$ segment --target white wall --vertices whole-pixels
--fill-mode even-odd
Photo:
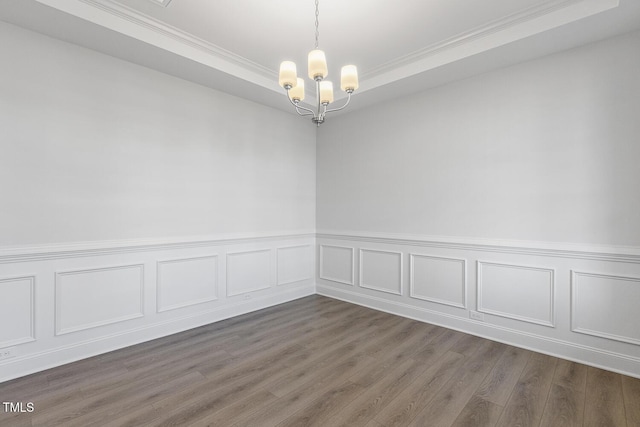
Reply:
[[[298,117],[0,22],[0,204],[0,354],[10,354],[0,360],[0,381],[314,293],[313,262],[315,255],[315,131]]]
[[[639,183],[640,87],[640,32],[482,75],[332,119],[318,130],[317,226],[319,230],[343,230],[537,241],[640,246],[640,210]]]
[[[640,377],[640,343],[638,302],[640,298],[640,170],[640,33],[637,32],[482,75],[332,119],[319,129],[317,144],[317,292],[334,297],[599,366]]]
[[[0,71],[0,183],[2,195],[0,214],[1,246],[102,240],[194,236],[224,233],[271,232],[313,230],[315,225],[315,136],[306,122],[293,115],[250,102],[92,51],[0,23],[0,50],[3,56]]]

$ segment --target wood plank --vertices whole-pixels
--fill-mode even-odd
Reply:
[[[583,425],[585,395],[585,391],[576,391],[558,384],[553,384],[544,411],[540,426],[557,427],[578,427]]]
[[[38,392],[48,389],[49,382],[47,378],[52,369],[49,370],[33,374],[20,378],[0,383],[0,390],[2,393],[2,398],[6,401],[29,401],[36,398]]]
[[[589,427],[594,426],[626,426],[626,420],[621,375],[596,368],[589,367],[587,373],[587,379],[584,418],[584,426]]]
[[[464,361],[464,356],[453,352],[447,352],[439,359],[433,362],[426,371],[422,374],[375,416],[375,420],[388,427],[397,426],[407,426],[418,414],[434,397],[439,391],[461,367]]]
[[[414,427],[428,426],[450,426],[457,418],[479,386],[506,349],[506,345],[499,343],[485,340],[479,349],[470,357],[464,363],[461,367],[417,416],[410,425]]]
[[[35,425],[63,425],[67,426],[74,425],[89,425],[86,420],[104,419],[105,414],[116,414],[128,408],[132,409],[138,406],[146,406],[141,403],[169,395],[185,386],[204,379],[199,373],[195,372],[187,375],[179,375],[167,382],[160,382],[154,377],[149,377],[142,381],[127,384],[111,389],[107,389],[102,393],[89,398],[72,401],[46,411],[34,412],[33,419]]]
[[[467,334],[463,334],[463,336],[453,344],[449,350],[458,353],[462,355],[466,358],[471,357],[477,350],[486,340],[482,338],[475,336]]]
[[[337,341],[332,341],[330,345],[320,351],[313,352],[309,361],[291,367],[285,375],[278,377],[273,377],[263,386],[269,391],[277,396],[282,397],[303,386],[310,381],[317,377],[318,372],[329,372],[333,367],[338,366],[344,361],[357,355],[364,356],[365,354],[361,351],[361,347],[365,344],[377,339],[381,339],[374,330],[369,332],[354,339],[341,335],[343,340]]]
[[[529,359],[533,352],[524,349],[508,346],[501,358],[497,362],[492,370],[479,387],[476,395],[484,400],[491,402],[503,407],[505,406]]]
[[[228,426],[240,422],[251,417],[258,408],[273,404],[279,398],[268,391],[261,389],[253,393],[247,395],[228,406],[214,413],[205,413],[203,417],[191,422],[189,427]],[[138,426],[143,425],[141,422]]]
[[[553,357],[535,353],[531,356],[520,378],[514,388],[514,390],[497,425],[506,427],[519,426],[537,426],[540,422],[553,379],[557,359]]]
[[[399,324],[394,328],[390,336],[385,340],[384,345],[374,347],[367,351],[370,356],[381,359],[390,357],[392,351],[405,354],[407,348],[412,347],[424,341],[424,340],[434,328],[430,325],[412,320],[406,319],[407,321]]]
[[[368,386],[363,386],[366,391],[359,396],[343,409],[327,420],[326,425],[334,427],[342,426],[349,427],[362,426],[366,425],[368,421],[372,419],[391,401],[395,398],[423,373],[429,367],[409,359],[403,363],[394,367],[389,368],[386,375],[375,383]]]
[[[626,376],[622,376],[623,391],[625,407],[625,412],[628,426],[640,426],[640,379]]]
[[[251,417],[240,422],[233,427],[249,427],[256,426],[267,427],[274,426],[282,422],[307,406],[324,394],[341,386],[345,383],[343,379],[358,371],[369,369],[376,360],[364,354],[358,354],[336,365],[331,365],[318,372],[298,388],[285,395],[272,404],[260,407]],[[360,391],[364,389],[360,386],[356,385]]]
[[[412,358],[423,363],[428,364],[432,363],[450,350],[451,347],[459,340],[463,338],[465,334],[455,331],[443,328],[442,333],[430,341],[424,343],[412,353]]]
[[[583,392],[586,390],[587,366],[576,362],[559,359],[557,363],[555,376],[554,377],[554,383],[570,389]]]
[[[231,358],[224,352],[217,352],[201,355],[197,358],[191,358],[180,363],[172,361],[160,365],[154,364],[137,369],[123,374],[115,372],[112,377],[102,379],[93,383],[78,383],[76,388],[67,386],[49,394],[38,401],[39,413],[50,409],[55,410],[61,407],[65,407],[72,400],[80,401],[95,397],[98,398],[111,390],[115,390],[120,393],[138,383],[153,384],[172,380],[197,371],[201,364],[211,359],[227,362],[225,358]]]
[[[477,394],[472,397],[451,426],[452,427],[467,427],[471,426],[476,427],[490,427],[495,426],[503,410],[503,407],[480,397]]]
[[[133,346],[0,384],[1,399],[36,403],[34,414],[5,414],[0,409],[0,426],[60,425],[71,426],[97,425],[118,426],[160,425],[231,426],[319,425],[328,426],[492,426],[640,426],[640,380],[477,338],[470,335],[419,322],[324,297],[312,296]]]
[[[304,427],[327,426],[326,421],[331,415],[345,406],[365,390],[362,386],[347,381],[337,387],[333,387],[315,400],[292,416],[287,418],[282,422],[278,424],[278,427],[295,427],[306,426]]]
[[[262,384],[272,376],[285,373],[288,365],[296,363],[309,357],[309,353],[305,351],[300,351],[297,346],[284,347],[278,355],[269,357],[249,366],[245,365],[237,366],[232,371],[225,371],[221,376],[208,377],[206,382],[172,395],[167,398],[153,404],[154,412],[162,414],[162,421],[174,425],[187,425],[191,422],[198,419],[203,413],[212,414],[234,403],[245,396],[260,388]]]
[[[3,409],[4,408],[0,408],[0,426],[13,427],[32,427],[32,413],[5,413]]]
[[[401,324],[394,328],[388,331],[385,335],[379,336],[374,340],[370,340],[361,347],[361,351],[372,357],[376,358],[379,362],[375,368],[351,377],[350,380],[365,387],[369,387],[376,382],[388,374],[389,370],[396,366],[400,365],[409,360],[415,361],[410,357],[413,352],[412,348],[417,348],[420,343],[425,341],[424,329],[420,328],[408,328],[406,324]],[[400,342],[395,337],[400,334],[403,338]]]
[[[100,401],[99,405],[96,409],[79,416],[64,421],[65,427],[83,427],[91,425],[99,425],[124,413],[128,413],[133,411],[141,406],[147,407],[153,403],[180,390],[204,381],[204,377],[197,372],[193,372],[170,381],[155,384],[154,386],[143,389],[136,388],[135,391],[125,391],[124,396],[136,396],[125,400],[122,396]]]

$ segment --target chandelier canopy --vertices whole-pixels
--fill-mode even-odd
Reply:
[[[304,79],[297,77],[296,63],[289,61],[284,61],[280,64],[279,83],[287,92],[287,96],[299,115],[304,116],[311,116],[311,120],[318,126],[324,122],[327,113],[344,109],[349,104],[352,94],[358,87],[358,77],[356,65],[346,65],[341,68],[341,89],[346,92],[348,97],[343,106],[336,108],[328,109],[328,105],[334,102],[332,81],[325,80],[328,73],[325,52],[319,49],[319,0],[315,0],[315,48],[308,55],[308,77],[315,81],[316,91],[316,111],[299,105],[305,96]]]

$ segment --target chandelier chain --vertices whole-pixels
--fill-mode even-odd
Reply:
[[[315,49],[318,49],[319,43],[319,0],[316,0],[315,3]]]

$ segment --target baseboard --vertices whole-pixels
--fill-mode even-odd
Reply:
[[[626,355],[521,331],[496,325],[489,324],[391,300],[337,288],[318,283],[316,287],[317,294],[415,320],[440,326],[488,339],[545,354],[634,377],[640,378],[640,359]]]
[[[58,366],[130,346],[142,343],[237,316],[291,301],[315,294],[315,285],[305,285],[272,295],[234,302],[214,309],[193,313],[166,321],[148,325],[89,340],[74,343],[69,345],[10,359],[0,362],[0,383]]]

